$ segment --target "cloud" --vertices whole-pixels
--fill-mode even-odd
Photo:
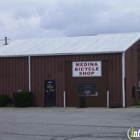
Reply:
[[[118,0],[114,1],[110,0],[67,0],[49,0],[45,1],[31,0],[26,0],[22,1],[16,0],[6,0],[4,1],[0,0],[0,32],[1,30],[0,38],[3,38],[4,36],[8,36],[11,38],[32,38],[36,37],[57,36],[64,35],[64,36],[87,35],[91,34],[104,33],[128,32],[133,32],[140,31],[140,7],[139,9],[140,1],[138,0],[122,0]]]
[[[97,15],[101,12],[107,11],[108,7],[107,7],[106,3],[102,3],[102,4],[98,2],[94,3],[90,2],[91,3],[87,3],[87,1],[82,1],[82,0],[80,1],[73,2],[69,1],[69,2],[64,1],[60,3],[54,8],[49,10],[46,14],[41,17],[41,27],[45,29],[50,29],[50,28],[58,30],[62,30],[67,28],[69,27],[73,27],[74,25],[78,27],[81,26],[85,25],[83,24],[88,24],[97,20]]]
[[[69,2],[59,3],[58,4],[54,9],[50,9],[47,13],[47,14],[43,15],[41,18],[40,26],[45,29],[53,29],[61,31],[64,35],[71,35],[69,36],[76,35],[84,35],[100,33],[129,32],[131,32],[140,31],[140,27],[138,26],[139,22],[139,9],[138,2],[140,5],[140,1],[135,1],[136,3],[133,2],[133,5],[131,0],[125,1],[128,3],[126,3],[118,0],[117,2],[98,0],[100,1],[93,1],[87,0],[89,1],[79,1],[71,3],[69,0]]]

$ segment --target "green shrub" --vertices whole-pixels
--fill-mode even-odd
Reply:
[[[32,92],[24,91],[20,91],[22,92],[17,92],[13,93],[13,100],[16,107],[29,107],[33,106],[33,96]]]
[[[9,104],[11,104],[11,99],[8,95],[2,94],[4,95],[0,95],[0,107],[4,107],[8,105]]]
[[[135,106],[140,106],[140,100],[136,100],[134,103]]]

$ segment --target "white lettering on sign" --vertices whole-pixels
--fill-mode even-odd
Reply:
[[[98,77],[102,76],[102,70],[101,61],[81,61],[77,62],[72,62],[72,76],[75,77]]]

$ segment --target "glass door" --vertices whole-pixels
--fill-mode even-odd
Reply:
[[[55,81],[53,80],[45,80],[45,106],[55,106],[56,105],[55,92]]]

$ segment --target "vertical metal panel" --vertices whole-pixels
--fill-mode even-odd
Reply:
[[[38,101],[38,104],[42,105],[41,104],[41,86],[43,85],[43,81],[41,81],[41,73],[40,75],[41,71],[41,67],[42,68],[40,60],[40,57],[36,58],[36,65],[37,63],[36,69],[37,71],[35,77],[36,75],[36,79],[35,83],[36,81],[36,87],[37,93],[38,99],[37,97]]]
[[[35,106],[43,106],[44,100],[42,102],[42,98],[40,97],[44,97],[43,96],[42,92],[44,92],[44,81],[42,77],[42,75],[44,75],[42,72],[43,67],[42,62],[40,57],[31,57],[31,71],[32,87],[32,92],[34,93],[34,97],[35,101],[34,99],[35,103]]]
[[[58,61],[56,55],[54,58],[54,75],[53,79],[56,81],[56,106],[59,106],[58,100],[57,99],[58,99],[59,91],[58,91],[60,80],[59,82],[58,75],[58,68],[57,64],[58,66]]]
[[[57,62],[58,66],[58,79],[61,84],[57,83],[55,84],[58,84],[58,90],[57,88],[58,92],[57,96],[58,98],[58,106],[60,103],[61,98],[60,100],[61,89],[62,85],[61,85],[63,81],[61,78],[61,73],[62,75],[61,70],[61,64],[62,64],[61,60],[61,56],[60,56],[56,59],[58,59],[58,64]]]
[[[62,75],[61,80],[63,81],[63,79],[65,79],[65,56],[62,56]],[[61,95],[61,101],[60,106],[63,106],[63,97],[64,95],[63,94],[66,89],[65,88],[66,83],[65,82],[62,82],[62,86]],[[64,80],[64,81],[65,81],[66,80]]]
[[[13,68],[12,70],[13,64],[13,60],[12,57],[9,61],[9,71],[11,78],[9,78],[10,83],[8,83],[10,88],[8,89],[11,91],[13,91],[14,84],[12,76],[14,76],[13,73]],[[3,60],[2,59],[2,61],[3,61]]]
[[[37,99],[35,91],[35,87],[34,89],[35,85],[35,81],[34,83],[35,77],[35,63],[32,57],[31,58],[31,84],[32,82],[31,87],[32,91],[34,94],[34,104],[36,107],[36,101],[37,103],[36,99]]]
[[[42,101],[41,106],[43,106],[45,105],[44,98],[45,100],[45,94],[41,94],[41,93],[42,93],[46,92],[44,91],[45,89],[44,85],[45,73],[45,57],[43,57],[42,62],[42,66],[41,70],[42,76],[41,74],[42,80],[42,90],[40,94],[42,95],[41,96],[41,103]]]
[[[122,80],[120,76],[122,76],[122,67],[121,62],[122,64],[121,54],[118,54],[116,61],[117,61],[116,64],[117,68],[116,69],[116,76],[117,74],[116,81],[116,85],[117,89],[116,87],[117,95],[117,101],[121,102],[120,103],[120,106],[122,106],[122,93],[121,95],[122,91],[121,93],[122,89],[121,91],[122,87]]]

